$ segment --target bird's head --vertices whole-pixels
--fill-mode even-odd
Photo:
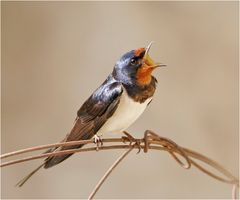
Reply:
[[[151,83],[152,77],[151,73],[152,74],[153,70],[159,67],[166,66],[164,65],[159,63],[155,63],[150,57],[148,53],[152,44],[152,42],[145,48],[139,48],[135,50],[130,51],[126,53],[119,59],[114,67],[113,74],[114,78],[121,82],[125,83],[126,84],[137,84],[141,86],[147,85]]]

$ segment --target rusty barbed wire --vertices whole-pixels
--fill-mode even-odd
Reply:
[[[0,167],[4,167],[19,163],[47,157],[52,156],[68,154],[81,152],[119,149],[129,149],[123,155],[119,157],[117,161],[113,164],[99,182],[89,197],[89,199],[92,199],[103,183],[117,165],[129,154],[132,149],[138,149],[138,153],[142,150],[146,153],[150,150],[162,150],[168,152],[179,165],[185,169],[189,169],[194,166],[202,172],[219,181],[233,185],[232,193],[232,197],[236,199],[237,188],[239,187],[239,180],[227,170],[215,161],[199,153],[189,149],[180,146],[176,143],[168,138],[162,137],[150,130],[146,130],[143,138],[137,139],[131,136],[128,132],[124,132],[126,136],[119,138],[111,138],[103,139],[103,144],[105,145],[95,147],[85,147],[78,149],[73,149],[40,154],[19,159],[3,162],[1,162]],[[92,144],[95,142],[92,140],[83,140],[79,141],[64,142],[44,145],[43,145],[7,153],[0,156],[1,160],[18,155],[26,153],[45,149],[55,147],[66,146],[70,146],[80,144]],[[223,175],[222,177],[215,174],[210,171],[197,162],[197,161],[201,161],[219,172]],[[124,143],[122,144],[106,145],[110,143]],[[179,156],[185,160],[185,163],[180,160]],[[130,144],[126,144],[127,141]]]

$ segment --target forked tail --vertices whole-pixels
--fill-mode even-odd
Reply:
[[[33,175],[45,165],[45,162],[39,166],[34,170],[22,179],[14,186],[20,187]]]
[[[54,166],[62,162],[73,154],[73,153],[69,154],[56,156],[50,156],[45,159],[44,162],[29,174],[17,183],[16,186],[20,187],[24,185],[23,184],[39,170],[43,167],[46,169]],[[79,145],[65,147],[50,149],[43,153],[49,153],[51,152],[65,150],[70,149],[79,148],[83,146],[83,144]]]

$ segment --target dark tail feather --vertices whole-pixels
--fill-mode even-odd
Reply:
[[[45,160],[44,168],[46,168],[46,169],[58,164],[62,162],[66,159],[72,155],[73,154],[65,154],[67,155],[56,156],[50,157]]]
[[[81,116],[81,120],[78,116],[75,121],[74,127],[73,127],[71,131],[62,141],[63,142],[75,141],[80,140],[86,140],[91,138],[94,136],[96,127],[94,127],[94,123],[92,123],[86,122],[86,119],[82,117]],[[50,155],[47,159],[46,157],[44,168],[46,168],[46,169],[54,166],[62,162],[74,154],[72,153],[68,154],[51,156]],[[57,152],[67,150],[76,149],[80,148],[84,146],[84,144],[78,144],[80,145],[66,146],[58,147],[49,151],[53,152]]]
[[[44,168],[46,169],[54,166],[62,162],[68,158],[75,153],[70,153],[72,154],[68,154],[56,156],[51,156],[47,158],[46,157]],[[70,146],[62,147],[56,150],[57,151],[62,151],[72,149],[82,148],[81,147],[85,145],[83,144],[82,144],[80,145]]]
[[[19,187],[23,186],[26,181],[39,170],[46,164],[44,163],[39,166],[29,174],[18,182],[15,186]]]

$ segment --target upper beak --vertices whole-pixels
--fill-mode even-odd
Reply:
[[[153,43],[153,41],[151,41],[147,47],[146,46],[145,50],[146,48],[144,58],[147,56],[150,49]]]
[[[148,53],[153,43],[153,41],[151,41],[147,47],[145,49],[145,53],[143,58],[146,65],[153,67],[151,68],[163,67],[167,66],[167,65],[160,63],[155,63],[150,57]]]

